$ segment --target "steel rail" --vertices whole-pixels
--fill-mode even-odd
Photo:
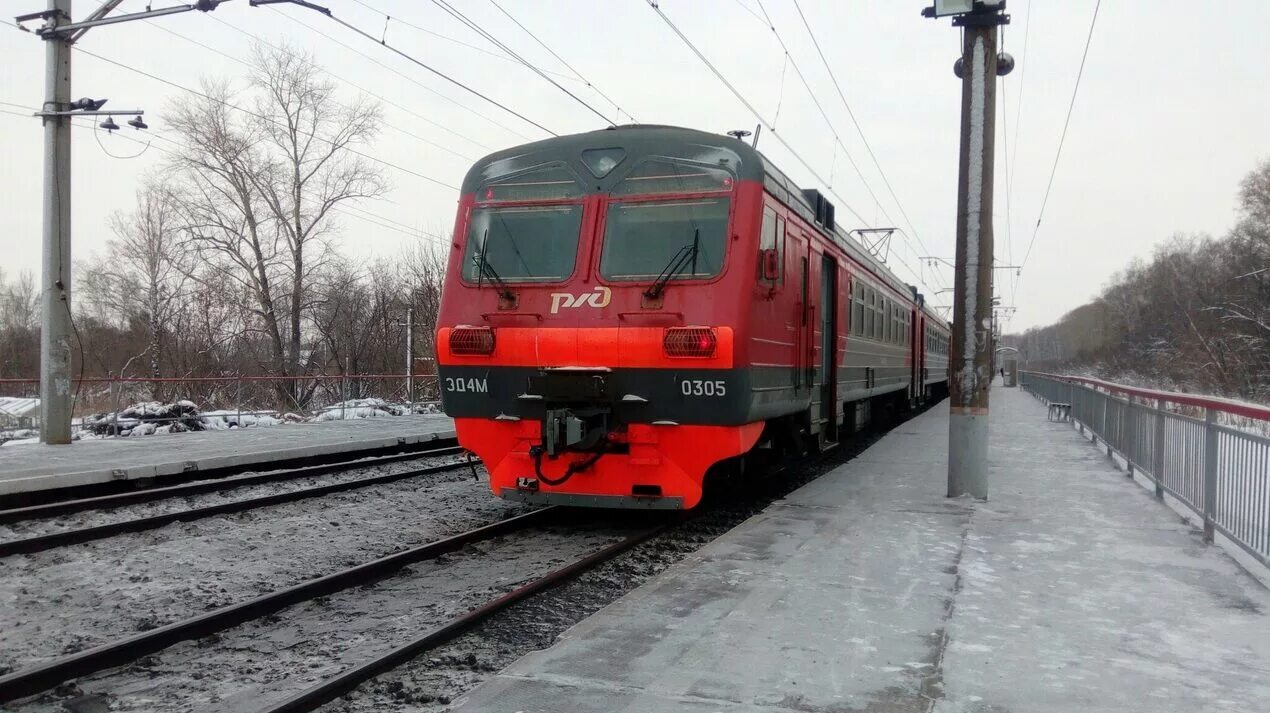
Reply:
[[[393,482],[399,480],[450,471],[468,467],[470,462],[460,462],[375,476],[235,501],[93,526],[66,530],[20,539],[0,542],[0,558],[18,554],[29,554],[67,545],[80,544],[132,532],[139,532],[165,526],[172,523],[196,520],[218,515],[235,513]]]
[[[312,711],[356,689],[359,685],[424,653],[456,638],[484,620],[516,603],[568,581],[627,550],[660,534],[674,524],[669,523],[656,526],[612,544],[573,563],[510,591],[383,655],[349,669],[315,686],[261,709],[256,713],[298,713]]]
[[[284,469],[253,475],[149,488],[134,491],[0,510],[0,525],[23,521],[56,516],[91,510],[105,509],[175,497],[185,496],[322,475],[359,468],[377,466],[429,457],[441,457],[460,454],[465,450],[457,446],[447,446],[431,450],[417,451],[374,458],[368,458],[290,469]]]
[[[207,636],[275,612],[292,605],[381,579],[406,566],[455,551],[467,545],[537,525],[557,509],[548,507],[526,513],[311,580],[277,591],[70,655],[55,659],[0,677],[0,705],[53,688],[67,680],[123,665],[181,642]]]

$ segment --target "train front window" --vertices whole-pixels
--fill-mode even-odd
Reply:
[[[711,198],[642,202],[612,202],[608,207],[600,265],[600,273],[605,279],[622,280],[654,280],[665,271],[679,267],[668,279],[706,279],[718,275],[723,265],[728,221],[729,201],[725,198]]]
[[[567,205],[499,207],[479,208],[473,210],[468,231],[463,266],[463,278],[469,282],[489,281],[493,275],[507,282],[556,282],[567,278],[573,273],[579,239],[583,209],[582,205]]]

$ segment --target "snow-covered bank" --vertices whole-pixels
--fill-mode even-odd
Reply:
[[[119,437],[132,437],[184,432],[279,426],[292,423],[305,423],[441,413],[439,402],[423,402],[412,404],[395,403],[376,398],[365,398],[344,401],[313,409],[313,415],[305,416],[290,412],[280,414],[276,411],[223,409],[203,411],[197,404],[187,400],[166,403],[153,401],[134,404],[117,412],[92,414],[75,420],[71,434],[74,440]],[[38,443],[38,431],[31,429],[0,431],[0,446]]]

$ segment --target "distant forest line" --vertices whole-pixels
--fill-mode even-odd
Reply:
[[[1096,299],[1067,313],[1055,324],[1003,337],[1003,344],[1020,349],[1020,361],[1029,369],[1075,373],[1160,389],[1213,394],[1270,404],[1270,160],[1266,160],[1244,178],[1238,192],[1240,215],[1237,224],[1224,236],[1174,235],[1156,250],[1149,260],[1137,259],[1114,276]]]

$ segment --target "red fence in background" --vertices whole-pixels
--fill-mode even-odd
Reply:
[[[1123,385],[1087,377],[1061,375],[1041,372],[1028,372],[1034,376],[1051,379],[1073,384],[1082,384],[1112,395],[1128,397],[1142,401],[1160,402],[1206,410],[1211,410],[1255,420],[1270,421],[1270,407],[1252,403],[1217,397],[1188,394],[1148,389]]]

